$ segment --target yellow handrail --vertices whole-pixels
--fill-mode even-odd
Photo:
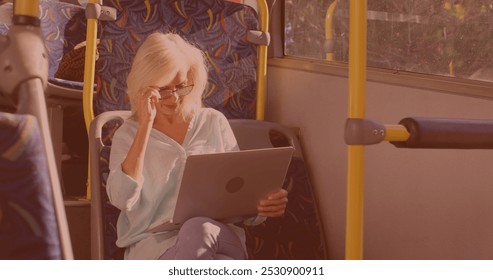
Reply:
[[[14,14],[16,15],[20,15],[36,17],[36,19],[39,15],[39,5],[37,0],[35,3],[31,0],[16,0],[14,4]]]
[[[266,84],[267,62],[267,45],[258,45],[258,50],[257,81],[256,112],[256,120],[264,120],[265,116],[266,92]],[[267,4],[265,0],[257,0],[257,3],[259,11],[259,19],[260,31],[264,32],[268,32],[269,24],[269,13]]]
[[[94,88],[95,72],[97,35],[97,24],[98,20],[93,18],[87,18],[86,44],[84,74],[83,97],[82,95],[84,117],[87,133],[89,136],[89,127],[91,122],[94,118],[93,105],[93,98]],[[87,197],[89,201],[91,196],[90,177],[90,167],[88,163]],[[98,0],[89,0],[88,4],[100,4]]]
[[[89,134],[89,126],[91,122],[94,118],[93,107],[93,97],[95,74],[96,40],[97,42],[97,19],[89,18],[87,20],[86,39],[85,62],[84,70],[83,101],[83,106],[84,118],[87,131]],[[89,3],[94,4],[98,4],[99,0],[89,0]]]
[[[350,0],[350,8],[349,75],[349,96],[348,117],[363,119],[365,114],[366,51],[366,16],[367,4],[366,0]],[[346,221],[346,259],[363,259],[363,213],[364,191],[364,146],[360,145],[348,145],[348,152],[347,196]]]
[[[338,1],[334,0],[329,6],[326,13],[325,22],[325,34],[326,44],[327,44],[333,44],[333,17],[337,2]],[[326,53],[326,60],[329,61],[333,61],[333,54],[332,50],[330,50],[331,51]]]

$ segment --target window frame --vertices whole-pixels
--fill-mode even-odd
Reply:
[[[367,81],[394,85],[436,91],[458,95],[481,98],[493,99],[493,82],[435,75],[371,67],[367,66]],[[348,78],[348,64],[336,62],[284,55],[284,1],[268,0],[269,7],[271,7],[270,23],[271,41],[269,48],[269,53],[268,66],[284,68],[320,74],[344,77]]]
[[[401,71],[397,71],[379,68],[367,67],[367,81],[394,85],[436,91],[465,96],[493,99],[493,82],[471,80],[452,77],[439,76]],[[310,59],[287,56],[268,58],[268,67],[277,67],[320,74],[343,77],[348,77],[348,65],[341,63],[337,63],[320,60],[318,61]]]

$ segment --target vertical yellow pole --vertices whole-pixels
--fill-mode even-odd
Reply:
[[[258,48],[257,84],[256,109],[256,120],[264,120],[265,116],[266,90],[266,84],[267,62],[267,46],[263,45],[259,45]],[[258,10],[259,8],[260,27],[260,31],[268,32],[269,18],[269,13],[267,4],[265,0],[257,0]]]
[[[91,122],[94,118],[93,105],[93,94],[94,88],[96,55],[97,33],[97,24],[98,20],[93,18],[87,18],[86,45],[84,73],[83,98],[83,109],[84,117],[87,133],[89,136],[89,127]],[[91,196],[90,179],[90,167],[88,163],[87,199],[89,200]],[[95,4],[99,4],[99,0],[89,0],[89,3]]]
[[[366,16],[367,4],[366,0],[350,0],[350,22],[349,63],[349,99],[348,118],[364,118],[365,114],[365,93],[366,71]],[[346,259],[363,259],[363,219],[364,185],[364,146],[356,145],[349,145],[348,150],[347,198],[346,221]]]
[[[87,18],[86,43],[85,59],[84,74],[83,97],[83,104],[84,118],[86,126],[87,131],[89,134],[89,126],[94,117],[93,108],[93,95],[95,75],[95,62],[96,52],[97,30],[97,19]],[[89,0],[89,3],[98,4],[99,0]]]
[[[325,24],[325,32],[326,44],[331,44],[331,48],[333,49],[333,32],[334,34],[333,27],[333,17],[337,2],[338,1],[334,0],[329,6],[326,13]],[[329,50],[331,51],[326,53],[326,60],[329,61],[333,61],[333,54],[332,50]]]
[[[39,15],[38,16],[39,10],[39,5],[38,1],[26,0],[16,0],[14,4],[14,14],[16,15],[20,15],[36,17],[36,19]]]

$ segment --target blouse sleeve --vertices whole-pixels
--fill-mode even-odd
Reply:
[[[220,114],[219,121],[220,128],[221,132],[221,135],[225,151],[238,151],[239,149],[236,138],[235,137],[231,127],[227,119],[224,115]]]
[[[142,179],[138,181],[129,176],[123,172],[121,165],[126,157],[132,141],[133,141],[133,136],[127,131],[122,131],[122,126],[115,134],[113,138],[109,164],[110,172],[107,181],[106,190],[110,201],[113,205],[121,210],[130,211],[140,197],[142,187],[144,180]]]

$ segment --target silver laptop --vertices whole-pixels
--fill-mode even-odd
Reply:
[[[159,225],[148,230],[148,232],[159,232],[177,229],[187,220],[193,217],[207,217],[228,223],[240,221],[257,214],[257,205],[259,201],[272,191],[280,189],[284,182],[294,149],[293,147],[260,149],[221,153],[197,155],[192,155],[187,158],[175,209],[172,220],[166,221]]]

